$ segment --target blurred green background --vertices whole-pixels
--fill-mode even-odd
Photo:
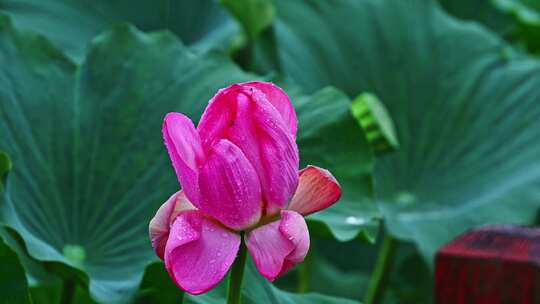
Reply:
[[[540,29],[540,0],[48,0],[0,0],[0,303],[179,303],[181,294],[154,255],[147,234],[147,224],[157,208],[178,186],[161,140],[160,125],[165,112],[180,111],[197,120],[212,94],[231,83],[256,79],[275,82],[287,91],[298,113],[301,162],[330,169],[343,186],[343,199],[329,210],[308,217],[312,248],[305,262],[272,284],[263,279],[249,263],[243,289],[244,303],[360,303],[364,300],[377,259],[388,261],[379,285],[377,303],[432,303],[433,259],[439,247],[469,228],[488,223],[535,224],[540,203]],[[207,295],[184,298],[187,303],[224,303],[224,283]]]

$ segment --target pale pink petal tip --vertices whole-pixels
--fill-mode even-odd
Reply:
[[[338,201],[341,196],[341,187],[337,181],[329,171],[315,166],[308,166],[300,172],[299,183],[298,187],[287,209],[296,211],[305,216],[329,207]]]
[[[308,229],[304,219],[301,215],[293,211],[285,210],[281,212],[281,219],[250,231],[246,236],[246,246],[255,263],[256,267],[263,276],[272,281],[292,268],[297,264],[303,261],[308,252],[310,243]]]
[[[204,293],[211,289],[223,279],[236,257],[240,242],[240,236],[207,218],[198,211],[186,211],[178,215],[171,228],[170,236],[165,249],[165,266],[170,276],[177,286],[188,293],[195,295]]]
[[[157,211],[155,215],[151,220],[149,224],[149,234],[153,248],[160,259],[164,260],[164,253],[165,247],[169,234],[170,227],[175,218],[181,211],[190,210],[194,210],[195,208],[189,201],[184,194],[183,191],[178,191],[171,196]]]

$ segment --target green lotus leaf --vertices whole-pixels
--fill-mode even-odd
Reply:
[[[234,38],[239,32],[239,27],[235,22],[215,0],[199,0],[195,1],[183,0],[174,1],[166,0],[149,1],[145,0],[117,0],[113,1],[105,0],[90,1],[82,0],[0,0],[0,11],[11,15],[16,26],[38,32],[50,39],[55,45],[67,51],[70,56],[78,61],[84,59],[85,49],[90,41],[98,34],[112,25],[121,22],[129,22],[146,31],[168,29],[175,33],[187,45],[192,45],[195,49],[203,51],[213,48],[225,49],[230,46]]]
[[[362,92],[372,92],[384,103],[395,123],[400,147],[398,151],[377,161],[375,172],[375,192],[390,233],[402,239],[413,240],[429,263],[439,246],[469,228],[487,223],[532,223],[540,203],[539,189],[540,175],[540,113],[540,62],[519,54],[508,56],[514,50],[497,36],[476,24],[460,22],[444,13],[435,2],[426,0],[393,1],[389,0],[333,1],[312,1],[308,2],[277,0],[278,13],[274,24],[282,74],[310,92],[328,85],[335,86],[353,97]]]
[[[9,171],[11,170],[12,165],[10,160],[8,156],[5,152],[0,151],[0,193],[4,190],[4,186],[5,180]]]
[[[350,108],[351,99],[338,90],[331,88],[325,88],[308,97],[295,98],[295,104],[299,121],[299,133],[297,138],[300,149],[302,167],[311,164],[330,170],[341,184],[342,188],[342,197],[338,203],[326,210],[321,211],[308,217],[311,231],[317,231],[319,235],[331,234],[335,238],[342,241],[350,240],[358,236],[372,242],[378,230],[380,214],[373,200],[372,183],[372,174],[374,158],[365,133],[352,115]]]
[[[335,240],[328,240],[316,239],[311,244],[312,248],[307,261],[309,270],[300,276],[293,273],[277,281],[276,285],[281,288],[293,289],[299,285],[297,278],[303,275],[307,276],[307,285],[304,281],[302,286],[306,286],[308,291],[312,290],[336,297],[342,297],[359,300],[365,297],[375,265],[374,261],[377,257],[383,238],[381,237],[375,245],[358,242],[339,242]],[[395,244],[397,247],[390,267],[386,277],[384,293],[380,299],[380,303],[388,304],[403,303],[432,303],[433,277],[423,258],[419,255],[415,247],[410,243],[399,242]],[[355,259],[349,259],[352,255]]]
[[[7,245],[0,236],[0,262],[2,269],[0,272],[0,292],[1,296],[0,303],[11,304],[27,304],[32,303],[30,299],[27,283],[23,268],[16,253]]]
[[[456,17],[481,23],[497,33],[521,49],[539,54],[540,50],[540,2],[536,0],[493,0],[479,1],[457,0],[439,0],[439,2],[445,10]]]
[[[358,302],[336,297],[327,296],[314,293],[300,294],[291,293],[280,289],[260,275],[249,257],[246,266],[242,288],[243,294],[243,299],[242,303],[255,304],[294,303],[310,303],[333,304],[358,303]],[[181,296],[181,292],[172,282],[165,270],[162,262],[157,262],[150,265],[146,270],[141,288],[142,296],[138,297],[137,304],[150,303],[171,304],[178,303]],[[226,302],[227,279],[224,279],[220,284],[208,293],[203,295],[195,296],[184,294],[184,303],[207,304],[221,304]]]
[[[504,37],[511,38],[511,34],[515,29],[515,22],[508,16],[499,10],[494,4],[494,0],[471,1],[467,0],[438,0],[438,2],[444,10],[451,15],[464,20],[470,20],[481,23],[493,31]]]
[[[314,293],[302,294],[297,294],[283,291],[275,287],[259,274],[251,260],[247,265],[246,273],[244,278],[245,286],[244,298],[246,303],[253,304],[263,303],[304,304],[349,304],[358,303],[358,301],[327,296]]]
[[[199,117],[212,94],[231,83],[258,78],[240,71],[226,56],[213,52],[195,54],[167,32],[144,34],[128,25],[120,25],[94,39],[85,60],[79,65],[74,64],[42,36],[15,30],[7,16],[0,18],[0,66],[5,67],[0,72],[0,149],[6,151],[13,163],[0,204],[0,219],[20,235],[30,259],[48,262],[51,270],[62,277],[76,280],[89,288],[90,295],[99,302],[125,302],[133,297],[147,265],[156,259],[147,236],[147,224],[159,205],[179,187],[161,140],[161,122],[165,113],[171,111],[183,112],[195,119]],[[356,204],[362,210],[370,189],[365,183],[370,177],[372,162],[363,134],[349,112],[347,97],[336,90],[326,89],[311,98],[297,98],[301,132],[298,137],[305,162],[327,167],[354,184],[345,185],[344,202],[311,218],[314,236],[320,230],[341,238],[350,238],[362,233],[369,237],[368,227],[376,225],[361,217],[350,219],[341,206]],[[351,159],[367,161],[354,166],[347,164]],[[325,114],[326,109],[334,111],[331,115]],[[317,143],[319,136],[327,139]]]
[[[7,17],[0,17],[0,65],[6,67],[0,73],[0,147],[10,155],[14,167],[8,177],[1,215],[3,220],[21,235],[31,256],[39,260],[60,262],[78,270],[75,275],[87,279],[92,297],[101,302],[126,301],[137,288],[146,265],[155,259],[148,240],[147,223],[157,208],[178,186],[161,140],[161,121],[166,112],[176,110],[198,118],[211,95],[218,89],[233,82],[247,80],[247,76],[221,55],[195,56],[167,32],[145,35],[128,26],[119,26],[95,40],[84,63],[78,67],[57,51],[42,37],[14,31]]]

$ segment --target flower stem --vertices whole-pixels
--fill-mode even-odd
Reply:
[[[367,293],[363,304],[377,304],[381,302],[389,276],[394,256],[397,246],[397,241],[387,234],[385,235],[380,249],[378,255],[375,267],[371,277]]]
[[[228,287],[227,300],[227,304],[241,304],[241,290],[244,271],[247,254],[246,246],[244,242],[244,238],[242,233],[240,246],[238,255],[235,261],[232,266],[231,271],[229,275]]]

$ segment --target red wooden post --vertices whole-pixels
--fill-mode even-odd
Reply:
[[[455,240],[444,246],[440,249],[436,257],[436,265],[435,300],[437,304],[540,304],[540,229],[536,228],[512,226],[487,226],[466,232]]]

